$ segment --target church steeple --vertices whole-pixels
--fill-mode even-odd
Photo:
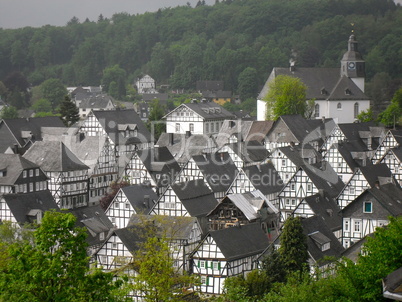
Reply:
[[[348,45],[348,50],[343,56],[341,63],[341,76],[346,76],[352,79],[359,88],[364,92],[365,68],[365,62],[362,57],[358,50],[358,42],[357,42],[354,34],[349,36]]]

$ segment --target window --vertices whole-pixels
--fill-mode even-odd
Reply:
[[[33,192],[34,191],[33,187],[34,189],[34,184],[33,183],[29,183],[29,192]]]
[[[349,220],[345,220],[344,223],[344,231],[347,232],[349,231]]]
[[[340,110],[342,109],[342,104],[339,102],[337,105],[337,109]]]
[[[213,134],[214,130],[214,123],[211,123],[210,127],[211,125],[211,131]]]
[[[324,243],[321,248],[322,251],[326,251],[326,250],[330,249],[330,242],[326,242],[328,243]]]
[[[192,132],[194,132],[194,125],[195,124],[191,123],[189,125],[189,130]]]
[[[311,192],[312,191],[312,187],[311,184],[307,184],[307,192]]]
[[[179,133],[180,131],[180,124],[178,123],[177,122],[175,127],[176,129],[176,133]]]
[[[114,206],[115,208],[119,208],[119,203],[117,201]]]
[[[359,113],[359,103],[356,102],[354,105],[354,118],[356,119]]]
[[[130,204],[129,203],[125,203],[125,208],[128,209],[130,208]]]
[[[164,205],[165,205],[165,209],[174,209],[176,208],[176,204],[173,202],[165,202]]]
[[[285,201],[285,205],[289,206],[290,204],[290,199],[286,199]]]
[[[200,269],[201,268],[205,268],[206,266],[205,265],[205,261],[200,261],[199,264]]]
[[[296,206],[296,200],[294,199],[291,200],[291,205],[294,206]]]
[[[360,232],[360,221],[355,221],[354,224],[354,231],[356,232]]]
[[[215,128],[218,133],[219,130],[219,122],[216,122],[215,124]]]
[[[209,123],[206,123],[205,126],[205,130],[206,128],[205,132],[208,133],[209,133]]]
[[[366,213],[372,213],[372,202],[364,202],[363,208],[363,212]]]
[[[294,191],[295,191],[295,184],[291,184],[291,190]]]
[[[103,236],[105,235],[104,232],[101,232],[99,235],[99,239],[102,240],[104,240],[105,237]]]
[[[220,270],[221,266],[220,267],[220,262],[213,262],[212,265],[213,270]]]
[[[36,176],[39,176],[39,169],[36,169],[35,172],[36,172]]]
[[[315,104],[315,110],[314,114],[316,118],[318,118],[320,113],[319,112],[319,106],[320,108],[319,104]]]
[[[207,284],[208,278],[207,276],[201,276],[201,284],[204,285],[209,285]]]
[[[26,178],[27,176],[27,172],[25,169],[23,172],[23,178]]]
[[[284,159],[282,159],[282,166],[286,166],[286,160]]]
[[[355,195],[355,188],[354,187],[350,187],[349,189],[349,193],[353,195],[354,193]]]
[[[29,177],[33,177],[34,173],[34,170],[32,169],[30,170],[29,171]]]

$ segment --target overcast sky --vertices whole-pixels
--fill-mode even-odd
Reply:
[[[96,21],[101,13],[105,17],[109,18],[115,13],[126,12],[130,14],[141,14],[147,11],[152,12],[156,11],[160,8],[171,7],[175,7],[179,5],[185,5],[188,1],[193,8],[199,0],[0,0],[0,28],[18,28],[27,26],[38,27],[48,24],[58,26],[64,26],[75,15],[82,23],[87,18],[91,21]],[[215,3],[215,0],[206,0],[206,4],[211,5]]]

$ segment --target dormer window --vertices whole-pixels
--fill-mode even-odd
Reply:
[[[321,95],[327,95],[327,92],[325,88],[321,88]]]
[[[5,169],[1,170],[0,171],[0,177],[5,177],[7,174],[7,170]]]
[[[314,242],[321,251],[325,251],[330,249],[330,241],[331,241],[328,237],[321,233],[321,232],[318,231],[310,234],[309,235],[309,236]]]
[[[351,95],[352,94],[350,89],[348,88],[345,89],[345,94],[347,95]]]
[[[363,212],[366,213],[372,213],[372,202],[364,202],[363,205]]]

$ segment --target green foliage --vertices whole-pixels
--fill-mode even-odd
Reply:
[[[239,75],[238,80],[238,89],[237,89],[241,100],[245,100],[249,98],[254,98],[257,96],[258,84],[257,70],[254,68],[248,67],[242,71]]]
[[[0,117],[3,119],[14,118],[18,118],[18,112],[16,108],[12,106],[6,106],[8,107],[4,107],[2,111],[0,113]]]
[[[165,132],[166,132],[166,125],[164,121],[162,121],[162,118],[165,114],[165,106],[161,106],[158,99],[153,99],[150,105],[149,121],[147,122],[147,126],[153,135],[155,140],[158,140],[161,134]]]
[[[369,122],[374,120],[373,111],[371,107],[370,108],[366,110],[359,113],[357,117],[357,119],[361,122]]]
[[[36,113],[41,112],[51,112],[52,110],[52,106],[50,101],[46,99],[39,99],[39,100],[35,102],[32,106],[32,108]]]
[[[62,102],[65,96],[66,94],[67,96],[67,91],[66,87],[62,84],[60,80],[52,78],[47,80],[40,85],[42,93],[44,99],[48,100],[51,104],[53,110]]]
[[[269,90],[264,100],[267,102],[267,120],[276,120],[279,116],[283,115],[294,114],[299,114],[304,116],[306,109],[306,93],[307,87],[303,84],[299,78],[291,77],[292,76],[278,75],[269,85]]]
[[[126,95],[126,71],[118,66],[120,65],[114,65],[114,66],[107,68],[103,71],[102,84],[107,90],[108,94],[117,99],[120,100],[124,99]]]
[[[284,264],[278,251],[278,249],[277,251],[273,245],[272,245],[267,256],[264,259],[262,263],[262,269],[269,277],[272,283],[282,283],[286,281],[286,273]]]
[[[59,112],[64,123],[67,127],[69,127],[79,121],[79,111],[75,104],[72,102],[70,98],[66,95],[63,102],[60,105],[60,107]]]
[[[109,206],[120,189],[124,187],[128,186],[131,184],[126,180],[125,179],[121,181],[115,181],[110,184],[109,188],[104,195],[100,200],[100,205],[102,208],[102,209],[106,211],[106,210]]]
[[[378,121],[388,127],[393,126],[398,123],[401,118],[402,114],[402,88],[401,88],[395,92],[394,96],[391,101],[391,103],[384,111],[380,113],[378,117]]]
[[[282,232],[280,238],[280,247],[278,251],[279,252],[282,263],[287,274],[294,272],[301,272],[308,271],[308,263],[307,240],[306,236],[303,232],[303,230],[301,222],[300,217],[294,217],[292,216],[287,219],[284,224]]]
[[[84,229],[75,227],[76,219],[71,213],[51,212],[46,212],[41,223],[34,233],[33,242],[12,243],[8,248],[9,257],[6,264],[0,267],[0,300],[5,301],[81,301],[115,301],[110,293],[118,285],[112,282],[112,274],[89,271],[86,250],[87,245],[85,241],[86,233]]]

